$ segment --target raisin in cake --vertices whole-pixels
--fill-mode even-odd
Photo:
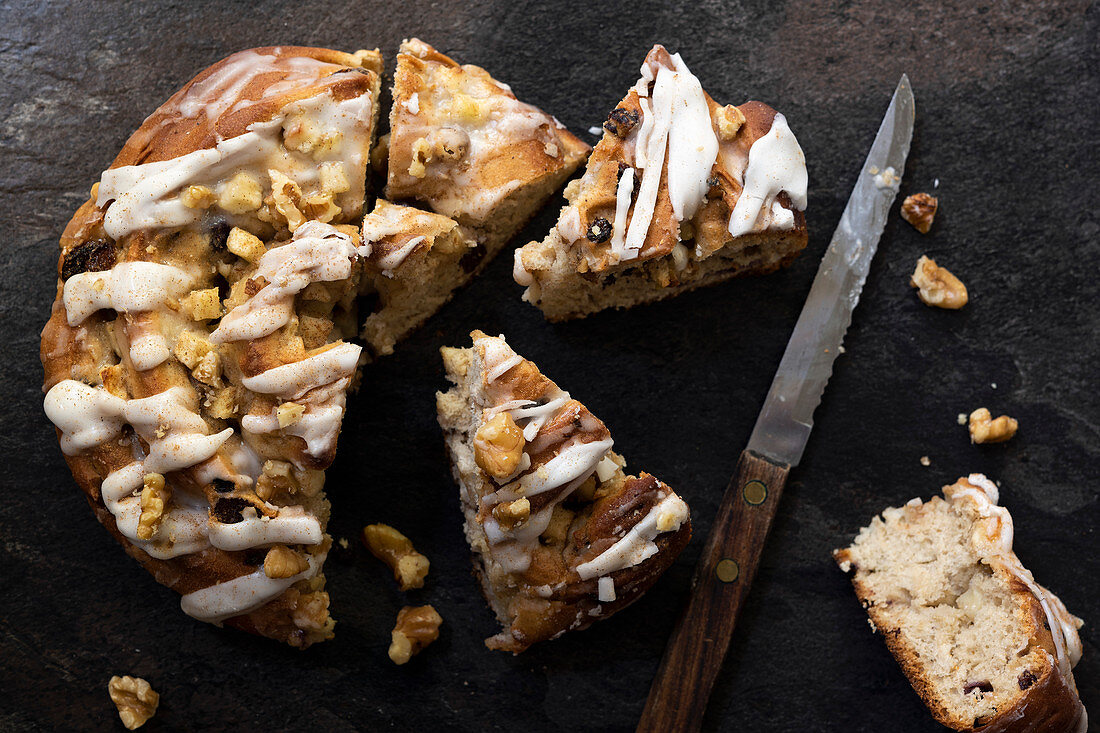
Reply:
[[[1013,552],[1013,521],[1007,510],[998,506],[998,488],[981,474],[973,474],[944,489],[945,499],[913,500],[903,507],[887,509],[860,532],[851,546],[833,553],[842,569],[853,574],[852,582],[874,625],[937,721],[956,730],[1015,733],[1026,731],[1086,731],[1088,718],[1079,700],[1072,670],[1083,652],[1077,629],[1082,625],[1053,594],[1038,584]]]
[[[182,594],[182,609],[199,620],[228,625],[303,647],[333,635],[322,568],[331,539],[324,533],[330,507],[322,494],[324,470],[333,459],[349,386],[362,348],[345,340],[358,330],[353,309],[366,248],[359,237],[366,172],[376,124],[382,60],[377,51],[342,52],[285,46],[241,51],[206,69],[152,114],[134,133],[62,235],[56,300],[41,339],[48,416],[56,426],[66,460],[99,520],[157,580]]]
[[[402,42],[395,72],[390,124],[386,197],[391,200],[414,200],[475,230],[483,261],[492,257],[572,174],[589,153],[589,146],[570,133],[556,119],[537,108],[518,100],[508,87],[477,66],[460,64],[416,38]]]
[[[789,264],[808,241],[803,212],[808,191],[804,155],[784,116],[759,101],[721,107],[704,90],[678,54],[671,55],[659,44],[651,50],[641,68],[641,79],[610,114],[582,178],[566,187],[567,201],[556,226],[542,242],[531,242],[515,252],[514,280],[527,287],[523,298],[540,308],[551,322],[580,317],[610,307],[627,307],[664,298],[739,275],[767,273]]]
[[[448,377],[456,386],[437,396],[438,410],[465,514],[465,530],[486,597],[504,628],[485,642],[491,648],[519,653],[536,643],[606,618],[637,599],[675,559],[691,537],[688,507],[672,489],[651,475],[626,476],[623,459],[611,450],[613,443],[606,425],[539,371],[536,365],[516,354],[503,339],[474,331],[472,348],[443,348],[442,353]]]

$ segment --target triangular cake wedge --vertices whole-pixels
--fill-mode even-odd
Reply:
[[[540,308],[551,322],[580,317],[611,307],[623,308],[664,298],[740,275],[768,273],[790,263],[807,242],[805,219],[807,176],[803,153],[784,117],[760,101],[722,107],[709,97],[678,54],[671,55],[659,44],[646,56],[638,83],[609,115],[603,137],[593,151],[583,177],[566,188],[567,203],[556,226],[542,242],[531,242],[515,252],[515,281],[527,287],[523,298]]]
[[[517,99],[508,87],[477,66],[460,64],[416,38],[403,42],[397,57],[390,122],[386,197],[392,201],[414,200],[475,230],[487,262],[557,190],[585,158],[591,149],[550,115]]]
[[[871,620],[916,690],[940,724],[962,731],[1084,733],[1088,719],[1079,699],[1072,671],[1083,651],[1078,631],[1083,622],[1070,614],[1056,596],[1038,583],[1013,552],[1013,519],[1005,508],[998,506],[999,488],[982,474],[972,474],[943,489],[944,498],[913,499],[904,506],[887,509],[859,532],[852,545],[833,554],[841,569],[851,573],[854,587]]]
[[[364,260],[364,279],[361,287],[367,297],[361,305],[361,311],[365,317],[361,335],[375,356],[390,355],[396,342],[420,325],[450,299],[457,288],[468,282],[484,263],[479,246],[472,231],[448,217],[409,206],[394,204],[379,198],[373,211],[364,218],[363,238],[371,253]]]
[[[606,618],[640,597],[670,565],[689,540],[691,528],[688,507],[670,487],[649,474],[625,475],[623,458],[612,450],[613,441],[605,424],[540,372],[536,365],[516,354],[503,339],[474,331],[472,348],[442,348],[447,376],[456,386],[437,396],[437,406],[465,516],[465,532],[474,554],[474,564],[486,597],[504,628],[485,642],[491,648],[519,653],[531,645]]]
[[[349,382],[354,380],[362,348],[343,339],[356,335],[354,307],[364,249],[358,236],[367,166],[376,126],[382,61],[378,51],[342,52],[285,46],[238,52],[202,72],[150,116],[130,139],[63,233],[56,300],[41,339],[48,417],[54,422],[67,462],[101,523],[157,580],[182,594],[182,609],[199,620],[225,624],[304,648],[333,634],[322,568],[331,540],[325,532],[329,509],[323,494],[324,470],[333,460]]]

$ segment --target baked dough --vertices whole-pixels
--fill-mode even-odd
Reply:
[[[625,475],[623,458],[611,450],[613,442],[606,426],[580,403],[542,374],[535,364],[517,355],[503,339],[474,331],[472,348],[442,348],[447,377],[456,385],[448,392],[437,394],[437,407],[465,515],[465,532],[474,554],[475,568],[487,599],[504,628],[485,642],[489,648],[519,653],[532,645],[607,618],[639,598],[671,564],[690,539],[691,527],[687,505],[670,487],[649,474]],[[506,423],[509,434],[493,439],[493,428]],[[494,446],[508,448],[508,455],[494,453]]]
[[[740,275],[768,273],[790,263],[808,242],[804,214],[807,180],[804,156],[784,117],[759,101],[723,107],[709,97],[681,59],[658,44],[649,52],[641,68],[641,79],[611,113],[582,178],[566,187],[567,203],[556,226],[542,242],[531,242],[515,252],[514,278],[527,288],[523,298],[540,308],[551,322],[580,317],[611,307],[627,307],[664,298]]]
[[[241,51],[206,69],[152,114],[130,138],[62,235],[57,296],[41,342],[47,414],[56,426],[67,462],[101,523],[157,580],[182,594],[182,610],[197,618],[246,630],[302,648],[333,635],[322,568],[329,546],[323,472],[333,459],[348,389],[362,348],[343,339],[356,333],[354,306],[365,249],[359,235],[367,167],[376,124],[382,60],[378,51],[343,52],[286,46]]]
[[[902,507],[887,509],[860,532],[851,546],[833,553],[844,572],[851,572],[853,585],[870,618],[919,695],[939,722],[955,730],[987,733],[1066,732],[1087,730],[1087,716],[1079,699],[1072,671],[1083,651],[1077,630],[1083,622],[1070,614],[1056,596],[1038,584],[1013,551],[1013,518],[999,503],[998,487],[981,474],[972,474],[943,489],[945,498],[935,497],[924,503],[915,498]]]

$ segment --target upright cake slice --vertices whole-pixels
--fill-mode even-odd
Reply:
[[[465,530],[486,597],[505,628],[485,642],[491,648],[519,653],[535,643],[587,626],[614,613],[637,599],[675,559],[691,537],[688,506],[666,485],[650,475],[626,476],[623,459],[611,450],[613,442],[603,423],[509,347],[503,337],[490,337],[475,330],[472,349],[442,348],[448,378],[456,384],[449,392],[437,394],[437,405],[465,515]]]
[[[946,500],[936,497],[925,503],[916,498],[903,507],[888,509],[862,529],[852,545],[833,554],[843,570],[853,573],[853,584],[872,621],[915,688],[938,721],[956,730],[989,732],[1086,731],[1087,717],[1079,700],[1072,670],[1083,652],[1077,630],[1083,622],[1068,613],[1060,599],[1038,584],[1013,552],[1013,521],[1007,510],[998,506],[998,488],[981,474],[973,474],[944,489]]]
[[[516,99],[508,86],[497,81],[479,66],[460,65],[417,38],[403,42],[397,58],[390,123],[388,169],[386,195],[390,200],[414,199],[476,231],[486,261],[503,246],[582,162],[590,148],[564,128],[554,117]]]
[[[545,241],[529,243],[516,252],[514,276],[519,284],[528,286],[523,298],[540,308],[551,322],[583,316],[610,307],[626,307],[663,298],[739,275],[768,273],[790,263],[807,242],[805,219],[807,177],[804,156],[783,115],[758,101],[722,107],[709,97],[681,59],[658,45],[651,50],[641,68],[641,78],[608,117],[603,138],[593,151],[583,178],[566,188],[567,205]]]
[[[373,211],[364,218],[363,237],[371,252],[364,260],[364,281],[361,288],[368,297],[361,307],[366,316],[361,335],[376,356],[391,354],[396,342],[420,325],[452,297],[454,291],[469,280],[477,270],[480,261],[478,245],[471,230],[448,217],[379,199]]]

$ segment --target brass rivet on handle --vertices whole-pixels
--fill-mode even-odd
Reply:
[[[765,484],[758,480],[754,479],[747,482],[743,488],[743,497],[748,504],[756,506],[761,504],[767,499],[767,488]]]
[[[721,582],[728,583],[736,581],[739,576],[739,566],[732,558],[725,558],[718,563],[715,569],[716,576]]]

